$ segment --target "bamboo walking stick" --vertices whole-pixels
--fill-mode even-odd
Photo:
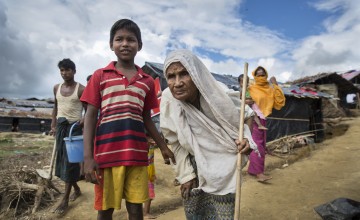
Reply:
[[[242,158],[242,154],[239,152],[237,155],[236,184],[235,210],[234,219],[235,220],[239,220],[240,218],[240,209],[241,189],[241,185],[242,179],[241,172]],[[240,113],[239,134],[239,140],[242,141],[244,136],[244,117],[245,105],[245,101],[247,86],[248,63],[244,63],[244,74],[242,88],[241,106]]]

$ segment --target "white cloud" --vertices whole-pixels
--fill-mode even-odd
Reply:
[[[359,8],[353,0],[342,1],[338,0],[320,1],[312,5],[319,10],[333,11],[340,16],[323,21],[327,32],[322,34],[308,37],[299,42],[290,41],[276,31],[254,25],[242,19],[238,13],[242,1],[236,0],[216,1],[218,0],[170,1],[161,0],[137,1],[95,0],[53,1],[41,0],[37,1],[0,0],[0,63],[1,69],[0,96],[29,97],[27,96],[46,97],[52,96],[52,86],[61,81],[57,65],[58,61],[64,58],[72,58],[77,66],[76,80],[84,84],[87,76],[117,58],[109,48],[109,29],[116,20],[123,18],[131,18],[141,27],[144,46],[134,61],[141,67],[145,61],[163,62],[169,50],[177,48],[189,48],[204,54],[198,54],[212,72],[237,75],[243,71],[243,62],[249,62],[249,74],[258,65],[264,65],[268,70],[270,75],[274,75],[281,81],[304,74],[313,74],[318,71],[331,70],[344,70],[356,66],[360,56],[356,50],[360,43],[357,39],[360,33]]]
[[[333,16],[324,21],[326,32],[321,34],[305,38],[298,48],[293,51],[293,58],[296,62],[294,71],[299,74],[304,75],[312,75],[319,72],[336,71],[345,71],[355,67],[359,68],[360,52],[359,54],[360,41],[358,40],[360,35],[360,8],[357,0],[323,0],[314,5],[314,7],[319,10],[332,12],[336,12],[337,16]]]
[[[259,66],[263,66],[265,68],[269,70],[271,70],[274,65],[275,61],[275,59],[273,58],[261,58],[260,60],[259,58],[258,64]]]

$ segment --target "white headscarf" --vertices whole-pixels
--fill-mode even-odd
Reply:
[[[164,74],[166,77],[166,70],[173,62],[180,62],[186,69],[200,93],[200,101],[201,111],[197,109],[189,103],[180,101],[174,98],[168,88],[163,93],[161,103],[160,126],[164,135],[172,145],[177,161],[176,168],[180,184],[190,180],[194,176],[188,177],[180,172],[186,172],[189,167],[189,163],[188,159],[181,159],[183,153],[194,155],[197,164],[199,183],[199,188],[208,193],[222,195],[230,193],[235,193],[236,185],[236,167],[238,150],[234,140],[238,139],[240,116],[240,103],[239,92],[227,91],[217,82],[201,61],[189,50],[177,50],[170,53],[165,61],[164,70]],[[256,145],[251,136],[249,128],[245,124],[244,131],[244,137],[248,139],[251,148],[257,150]],[[248,106],[245,114],[245,118],[250,116],[254,113]],[[243,162],[242,167],[246,166],[247,156],[243,155]]]

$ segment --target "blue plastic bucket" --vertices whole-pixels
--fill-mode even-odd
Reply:
[[[72,136],[72,131],[75,125],[79,124],[78,123],[74,123],[70,128],[69,137],[64,138],[65,143],[68,157],[68,161],[71,163],[78,163],[83,161],[84,159],[83,153],[84,149],[83,142],[83,136]]]

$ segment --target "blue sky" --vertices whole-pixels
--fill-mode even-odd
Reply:
[[[254,25],[264,26],[270,29],[275,30],[282,34],[287,38],[297,40],[304,38],[310,35],[316,35],[326,30],[321,23],[329,16],[333,15],[332,13],[317,10],[311,5],[318,1],[295,0],[291,1],[287,0],[274,0],[270,1],[262,0],[246,0],[238,11],[242,18],[250,22]]]
[[[140,26],[144,45],[142,50],[137,55],[135,61],[141,67],[146,61],[162,63],[169,51],[180,48],[186,48],[194,51],[212,72],[237,76],[243,71],[244,62],[248,62],[250,71],[261,65],[267,68],[270,76],[274,76],[282,82],[321,72],[343,71],[360,68],[360,40],[360,7],[358,0],[193,0],[189,1],[185,0],[170,1],[164,0],[141,0],[135,1],[113,0],[42,0],[32,1],[10,0],[0,0],[0,97],[13,97],[26,98],[30,97],[45,98],[52,97],[52,87],[62,81],[57,66],[58,61],[64,58],[70,58],[75,61],[77,68],[76,80],[84,84],[87,76],[116,58],[110,49],[108,41],[110,28],[115,21],[122,18],[131,18]]]

